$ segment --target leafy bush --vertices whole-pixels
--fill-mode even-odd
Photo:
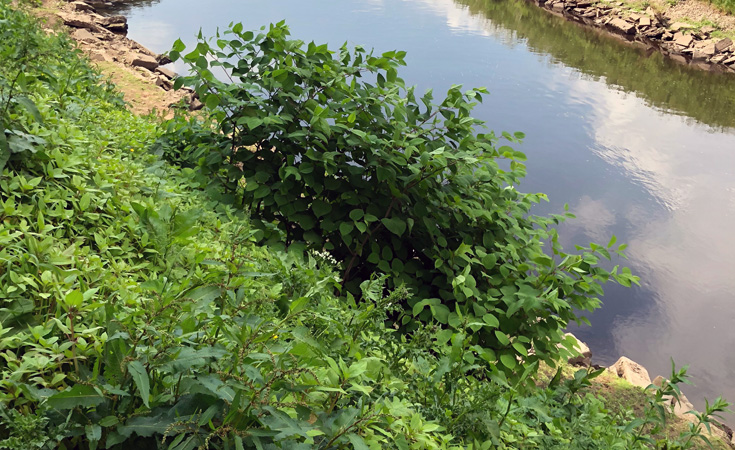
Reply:
[[[325,46],[290,40],[287,27],[282,22],[257,35],[236,24],[212,43],[201,37],[194,50],[182,56],[184,45],[178,40],[170,58],[187,62],[194,75],[177,79],[176,86],[191,85],[210,109],[211,123],[201,124],[179,118],[161,147],[170,160],[195,167],[237,197],[267,241],[328,251],[342,264],[344,285],[350,292],[376,272],[389,274],[389,287],[405,285],[412,291],[400,322],[410,331],[416,328],[414,316],[427,323],[430,319],[456,329],[469,324],[478,357],[492,364],[499,360],[509,374],[516,370],[519,357],[530,363],[540,359],[552,363],[565,326],[580,318],[577,311],[590,311],[600,306],[601,284],[611,278],[625,285],[638,281],[627,269],[607,271],[597,264],[600,257],[609,258],[614,238],[606,248],[593,244],[578,255],[563,253],[553,226],[565,218],[530,216],[531,205],[546,197],[542,194],[522,194],[514,188],[524,174],[523,155],[500,142],[493,133],[475,134],[475,128],[483,123],[469,115],[486,90],[451,88],[443,101],[435,106],[430,91],[420,98],[396,75],[405,53],[389,52],[376,56],[359,47],[332,52]],[[503,133],[502,140],[517,142],[523,135]],[[544,242],[551,243],[553,258],[544,254]],[[214,77],[224,70],[226,82]]]

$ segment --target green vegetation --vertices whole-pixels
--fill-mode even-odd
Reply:
[[[710,0],[710,2],[719,8],[723,11],[730,14],[735,14],[735,0]]]
[[[581,370],[564,378],[560,368],[542,386],[535,383],[539,358],[554,364],[568,352],[555,346],[566,321],[578,319],[570,306],[597,307],[601,280],[636,281],[630,274],[598,268],[594,252],[606,256],[607,248],[595,246],[576,257],[553,247],[563,262],[555,264],[541,253],[541,238],[554,239],[552,220],[526,217],[533,198],[509,187],[524,170],[516,160],[506,172],[493,159],[503,155],[520,160],[521,155],[473,132],[467,99],[477,99],[477,89],[465,95],[454,89],[440,107],[425,105],[446,120],[435,124],[430,113],[403,108],[395,69],[401,55],[366,56],[358,49],[354,68],[317,45],[304,51],[281,24],[258,36],[235,30],[243,45],[260,45],[261,52],[242,52],[242,60],[259,67],[259,78],[240,73],[242,83],[224,86],[206,73],[205,45],[185,58],[195,60],[216,96],[202,95],[214,121],[181,117],[162,127],[154,118],[136,118],[62,36],[45,36],[31,19],[0,0],[0,107],[3,111],[0,148],[0,449],[294,449],[689,448],[704,441],[696,425],[671,439],[658,437],[667,414],[661,407],[663,395],[676,395],[682,370],[655,392],[636,419],[630,409],[611,409],[588,389],[599,371]],[[431,232],[406,210],[407,196],[393,202],[396,215],[377,216],[359,201],[345,213],[355,228],[370,227],[380,248],[378,262],[360,259],[346,284],[342,282],[353,253],[344,253],[357,238],[336,215],[334,231],[325,223],[344,199],[314,198],[315,180],[330,167],[351,170],[334,154],[330,164],[310,162],[336,145],[327,136],[348,139],[347,131],[382,136],[372,144],[341,142],[362,153],[383,185],[396,187],[407,176],[397,164],[402,153],[385,145],[405,138],[396,133],[410,115],[430,118],[414,130],[416,160],[406,157],[406,167],[414,167],[427,192],[391,191],[391,195],[436,195],[426,214],[447,242],[424,257],[416,248],[417,271],[401,270],[378,237],[393,242],[396,252],[415,234]],[[287,102],[268,105],[257,83],[283,83],[296,72],[269,66],[274,51],[312,73],[298,72],[301,94],[322,104],[303,103],[310,120],[288,119]],[[248,172],[256,164],[269,176],[268,158],[302,184],[287,193],[308,202],[299,219],[275,199],[284,185]],[[470,226],[455,215],[461,212],[494,234],[482,256]],[[345,95],[345,70],[359,72],[377,85],[350,81],[358,98]],[[421,270],[439,278],[427,291],[440,296],[422,299]],[[718,399],[698,420],[703,424],[728,405]],[[190,168],[173,167],[156,155],[160,152]],[[376,203],[390,195],[371,183]],[[297,140],[303,153],[282,154]],[[312,228],[329,241],[306,238]],[[306,210],[317,219],[310,228]],[[223,116],[221,107],[239,108]],[[292,96],[295,112],[302,97]],[[421,258],[434,258],[428,270]],[[363,73],[380,67],[380,75]]]

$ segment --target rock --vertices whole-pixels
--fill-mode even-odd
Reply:
[[[74,1],[70,3],[70,5],[74,11],[89,11],[93,12],[95,11],[94,7],[84,2],[80,1]]]
[[[99,40],[90,32],[84,28],[79,28],[74,31],[71,35],[75,40],[90,43],[96,42]]]
[[[702,41],[697,43],[696,43],[694,47],[696,51],[703,54],[708,57],[715,55],[716,51],[716,46],[713,42],[709,41]]]
[[[200,110],[204,107],[203,103],[196,98],[195,98],[190,101],[189,109],[192,111],[196,111]]]
[[[626,357],[622,356],[614,365],[610,366],[609,370],[630,383],[636,386],[644,388],[648,387],[651,383],[650,377],[646,369],[642,366]]]
[[[702,33],[709,34],[716,30],[716,28],[708,25],[702,27],[701,30]]]
[[[639,18],[639,25],[642,26],[651,26],[652,24],[650,17],[644,17],[646,16]]]
[[[683,29],[689,29],[693,28],[693,26],[689,24],[680,22],[676,22],[672,24],[668,27],[673,31],[679,31]]]
[[[164,54],[160,54],[155,56],[156,59],[160,66],[161,65],[166,65],[172,63],[172,61],[169,57],[169,56]]]
[[[723,64],[727,65],[731,65],[735,64],[735,56],[733,56],[723,61]]]
[[[165,76],[161,75],[160,75],[156,77],[155,84],[160,87],[167,91],[171,90],[173,88],[173,84],[171,83],[170,79]]]
[[[733,42],[731,39],[727,38],[720,40],[715,44],[715,52],[720,53],[726,50],[731,46],[732,46]]]
[[[650,383],[656,386],[656,387],[660,387],[662,386],[664,381],[667,381],[663,376],[659,375]]]
[[[108,54],[104,52],[92,51],[89,55],[90,60],[94,62],[98,62],[111,61],[112,59]]]
[[[721,63],[723,61],[727,58],[727,55],[722,54],[718,54],[710,58],[710,62],[717,64]]]
[[[176,73],[169,69],[162,67],[158,67],[155,69],[155,73],[156,72],[168,78],[168,79],[172,79],[176,77]]]
[[[695,50],[693,53],[692,57],[692,61],[695,62],[701,62],[705,61],[711,56],[706,54],[700,50]]]
[[[105,27],[110,26],[108,25],[123,23],[127,23],[127,19],[121,15],[115,15],[111,16],[100,16],[96,17],[96,21],[101,25]]]
[[[690,35],[686,35],[680,32],[677,32],[673,37],[674,43],[684,48],[686,48],[690,46],[693,40],[692,36]]]
[[[131,65],[137,67],[142,67],[151,71],[155,70],[158,66],[158,62],[152,57],[147,55],[137,54],[129,55],[128,60]]]
[[[553,3],[552,7],[554,10],[561,11],[564,9],[564,3],[562,2],[555,2],[557,3]]]
[[[662,40],[664,40],[668,41],[673,39],[674,35],[668,31],[664,31],[663,35],[661,37]]]
[[[572,338],[574,342],[572,349],[580,354],[573,356],[568,359],[568,363],[572,365],[579,365],[589,367],[591,362],[592,353],[587,345],[583,342],[570,333],[567,333],[564,335],[565,339]]]
[[[115,33],[126,33],[128,29],[128,27],[127,23],[119,22],[121,23],[114,23],[107,25],[105,25],[105,28]]]
[[[663,36],[665,32],[665,29],[661,27],[657,27],[648,30],[644,32],[644,35],[648,37],[655,38],[659,38]]]
[[[626,34],[630,34],[634,31],[635,27],[634,25],[622,19],[614,18],[609,23],[610,26]]]
[[[64,12],[60,12],[56,14],[61,18],[65,25],[76,28],[84,28],[95,31],[101,27],[95,23],[91,17],[83,15],[63,13]]]

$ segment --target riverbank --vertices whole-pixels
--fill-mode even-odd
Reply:
[[[47,32],[57,32],[63,25],[71,37],[90,60],[122,92],[132,111],[137,114],[142,115],[154,113],[169,118],[173,115],[172,107],[177,105],[197,109],[202,106],[194,97],[190,90],[174,90],[172,81],[176,74],[167,65],[168,61],[165,56],[157,54],[139,43],[127,38],[127,20],[124,16],[99,14],[96,8],[105,3],[90,1],[70,1],[44,0],[41,7],[34,9],[35,14],[45,22]]]
[[[4,261],[0,294],[7,308],[0,348],[4,360],[0,420],[0,445],[12,448],[170,448],[172,440],[191,448],[208,444],[213,448],[251,448],[262,441],[283,448],[354,448],[381,448],[385,443],[410,442],[413,448],[475,450],[473,433],[488,430],[498,447],[570,448],[572,443],[603,437],[624,446],[629,416],[641,391],[614,381],[593,386],[612,387],[605,402],[620,407],[600,408],[598,399],[571,394],[558,386],[522,392],[496,378],[480,377],[463,363],[476,356],[460,334],[451,335],[452,353],[441,339],[407,340],[387,327],[383,313],[398,296],[379,299],[382,286],[368,286],[373,296],[351,306],[333,295],[338,274],[327,258],[284,253],[254,244],[248,218],[213,199],[193,170],[174,168],[147,151],[162,131],[157,119],[136,117],[122,107],[115,91],[97,84],[99,77],[60,40],[49,43],[15,21],[3,46],[18,48],[16,40],[37,39],[45,51],[29,61],[1,61],[2,80],[19,73],[30,75],[12,96],[23,101],[8,102],[9,120],[3,123],[14,155],[0,167],[2,209],[0,258]]]
[[[659,51],[674,61],[700,69],[717,72],[735,73],[735,17],[720,11],[710,4],[697,0],[685,0],[677,2],[667,2],[660,0],[638,2],[634,1],[556,0],[528,0],[550,12],[581,24],[606,30],[629,42]]]

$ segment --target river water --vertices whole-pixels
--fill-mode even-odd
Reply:
[[[136,1],[121,11],[129,17],[129,37],[158,52],[167,51],[177,37],[192,45],[200,28],[209,37],[232,21],[242,21],[247,30],[285,19],[295,37],[336,47],[345,42],[381,51],[406,50],[408,67],[400,72],[407,83],[434,89],[436,96],[453,84],[488,87],[491,94],[474,114],[496,131],[525,131],[527,138],[518,148],[528,155],[528,175],[520,190],[548,193],[551,201],[537,208],[536,213],[560,212],[566,202],[578,218],[561,227],[561,236],[566,248],[591,241],[606,244],[612,234],[629,244],[627,264],[642,278],[642,286],[630,289],[607,286],[603,309],[590,316],[592,326],[572,330],[592,347],[594,361],[607,366],[623,354],[646,366],[653,376],[669,374],[672,357],[678,365],[690,364],[695,386],[683,389],[696,406],[702,409],[704,396],[712,399],[721,394],[735,402],[735,205],[735,77],[693,70],[594,30],[586,29],[518,0],[210,0]]]

